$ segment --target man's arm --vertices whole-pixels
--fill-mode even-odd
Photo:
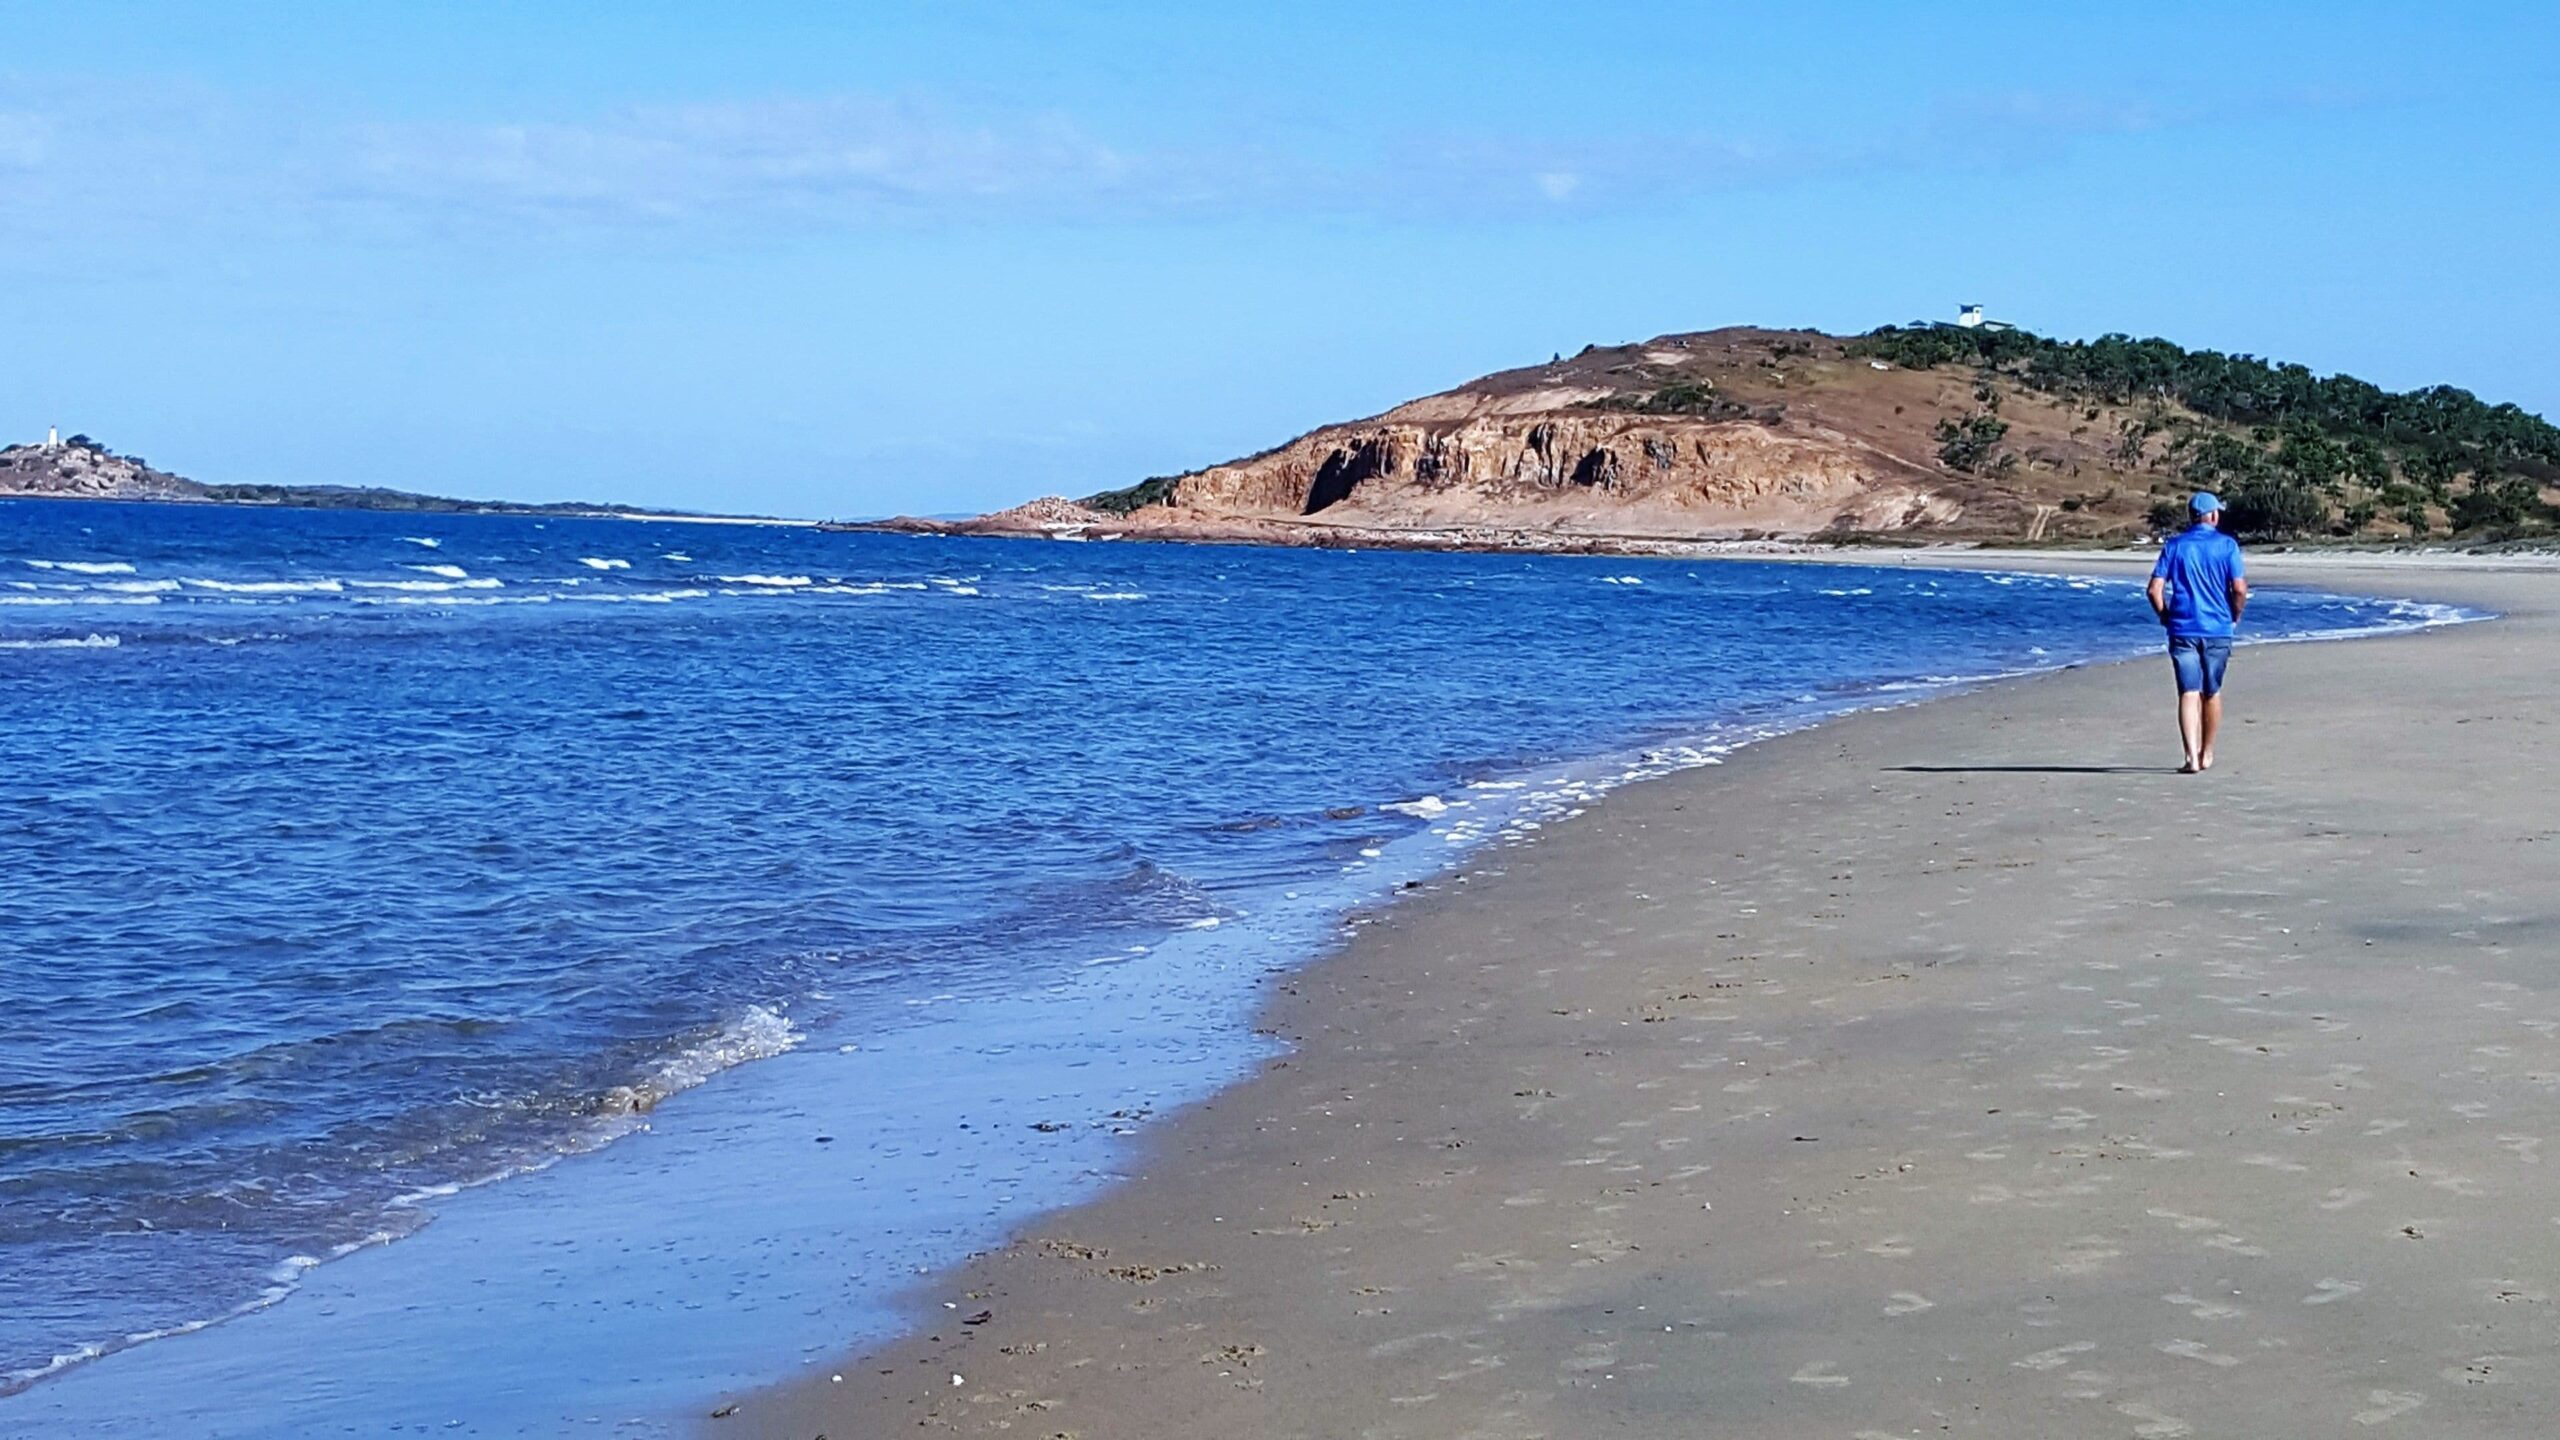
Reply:
[[[2164,624],[2168,621],[2168,582],[2163,576],[2155,575],[2148,583],[2146,595],[2157,619]]]
[[[2231,615],[2235,626],[2242,619],[2251,591],[2245,578],[2235,576],[2228,582],[2227,591]]]

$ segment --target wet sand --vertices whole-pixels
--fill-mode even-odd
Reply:
[[[2208,777],[2178,778],[2166,664],[2096,667],[1829,724],[1627,792],[1529,847],[1480,853],[1461,872],[1377,914],[1342,951],[1286,982],[1265,1017],[1295,1051],[1154,1135],[1128,1184],[920,1291],[918,1335],[699,1421],[705,1436],[1370,1437],[1889,1437],[2546,1435],[2560,1399],[2560,576],[2259,565],[2260,580],[2457,600],[2506,611],[2507,620],[2398,638],[2244,649],[2234,660],[2222,763]]]

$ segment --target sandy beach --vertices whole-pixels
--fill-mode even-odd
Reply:
[[[1292,1052],[1153,1134],[1126,1184],[919,1290],[914,1338],[725,1403],[700,1433],[743,1440],[953,1433],[1055,1437],[1728,1437],[2545,1435],[2560,1397],[2560,984],[2550,976],[2560,829],[2552,808],[2560,646],[2549,574],[2261,562],[2259,580],[2478,604],[2505,619],[2400,637],[2245,649],[2234,662],[2222,763],[2208,777],[2178,778],[2165,664],[2103,665],[1828,724],[1626,792],[1527,848],[1487,851],[1366,922],[1343,949],[1284,983],[1265,1015]]]

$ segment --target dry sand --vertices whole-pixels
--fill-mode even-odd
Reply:
[[[2510,619],[2401,638],[2242,650],[2219,768],[2177,778],[2166,665],[2103,666],[1827,725],[1644,787],[1394,907],[1272,999],[1267,1022],[1297,1041],[1291,1056],[1163,1129],[1126,1186],[933,1283],[919,1336],[701,1422],[708,1436],[1559,1437],[2543,1436],[2560,1424],[2560,810],[2552,783],[2560,714],[2560,577],[2326,568],[2320,584],[2481,602]]]

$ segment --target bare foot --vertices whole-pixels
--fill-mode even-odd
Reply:
[[[2199,756],[2196,763],[2199,771],[2211,769],[2214,763],[2214,757],[2211,751],[2206,751]]]
[[[2195,758],[2188,758],[2179,768],[2177,773],[2183,775],[2199,774],[2204,766]]]

